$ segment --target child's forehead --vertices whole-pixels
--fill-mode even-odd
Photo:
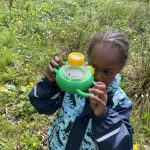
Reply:
[[[117,65],[115,64],[120,64],[121,60],[120,61],[121,57],[119,56],[121,56],[118,48],[116,47],[111,46],[113,47],[109,46],[111,45],[101,44],[96,44],[93,48],[89,56],[89,61],[95,62],[97,64],[106,64],[110,65],[114,64]]]
[[[120,54],[119,48],[112,45],[113,44],[105,43],[99,43],[95,44],[95,45],[91,51],[91,55],[99,56],[100,54],[101,56],[105,55],[103,56],[107,55],[112,54],[110,55],[114,54],[112,55],[116,54],[116,55]]]

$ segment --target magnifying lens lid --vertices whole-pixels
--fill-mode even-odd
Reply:
[[[69,68],[65,68],[64,73],[67,78],[74,79],[82,79],[86,77],[87,76],[87,72],[86,72],[85,68],[81,67],[77,68],[79,67],[67,67]]]

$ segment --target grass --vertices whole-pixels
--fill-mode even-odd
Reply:
[[[81,0],[37,0],[39,1],[31,0],[22,1],[24,0],[1,0],[0,3],[0,100],[0,149],[7,150],[17,149],[30,150],[40,149],[45,143],[46,131],[49,125],[52,121],[53,116],[39,116],[29,102],[28,98],[28,94],[34,84],[42,78],[46,66],[51,58],[57,53],[63,54],[67,50],[84,51],[91,36],[101,29],[108,28],[116,28],[122,30],[128,35],[131,42],[131,53],[129,62],[126,69],[122,72],[123,78],[122,86],[132,98],[134,103],[134,107],[131,121],[135,131],[134,138],[134,142],[139,144],[141,150],[146,149],[143,145],[149,145],[149,138],[150,136],[149,125],[149,96],[143,102],[141,99],[142,94],[146,95],[149,90],[149,47],[150,41],[149,37],[150,27],[150,4],[143,1],[131,0],[133,1],[125,0],[127,1],[116,0],[118,1],[108,0],[105,1],[101,0]],[[142,107],[136,107],[145,105],[145,110],[137,112],[137,110],[141,110]],[[136,120],[134,118],[136,112],[140,114]],[[135,106],[137,100],[141,104],[139,105]],[[137,93],[138,97],[135,96]]]

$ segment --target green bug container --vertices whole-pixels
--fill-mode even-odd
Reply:
[[[87,97],[87,99],[90,95],[90,93],[86,92],[93,84],[94,82],[93,76],[94,72],[94,69],[90,66],[85,65],[85,59],[83,54],[78,52],[72,52],[74,53],[70,53],[68,57],[67,63],[64,65],[59,69],[54,68],[54,70],[56,74],[56,82],[57,84],[62,90],[63,91],[70,93],[76,93],[83,97]]]

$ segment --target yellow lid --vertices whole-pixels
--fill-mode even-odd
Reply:
[[[73,52],[69,54],[68,59],[68,63],[72,66],[77,66],[78,67],[83,65],[85,60],[85,58],[83,54],[79,52]]]
[[[95,71],[93,67],[90,65],[88,65],[88,67],[94,76]]]

